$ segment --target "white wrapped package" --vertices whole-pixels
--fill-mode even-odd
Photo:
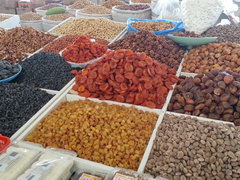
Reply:
[[[209,28],[215,25],[224,8],[223,4],[223,0],[183,0],[181,4],[182,15],[184,26],[186,31],[192,31],[198,34],[200,34],[207,30]]]
[[[20,148],[12,147],[12,146],[7,149],[7,152],[1,155],[0,156],[0,179],[3,180],[16,180],[19,175],[23,173],[26,169],[30,167],[35,160],[39,157],[39,151],[34,150],[30,150],[22,148]]]
[[[65,180],[69,178],[71,167],[72,169],[73,163],[73,158],[69,156],[60,155],[56,153],[50,152],[46,152],[40,157],[38,161],[33,164],[30,169],[29,169],[16,180]]]

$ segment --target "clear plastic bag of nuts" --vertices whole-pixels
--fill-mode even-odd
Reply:
[[[147,174],[138,173],[138,172],[131,170],[127,169],[123,169],[117,168],[115,169],[111,172],[107,178],[109,180],[152,180],[154,179],[151,175]]]

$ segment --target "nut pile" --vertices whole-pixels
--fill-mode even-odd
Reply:
[[[53,30],[52,33],[61,34],[83,35],[89,36],[94,38],[98,38],[107,40],[111,40],[115,38],[125,27],[125,25],[110,20],[105,18],[78,18],[80,19],[76,19],[69,21],[68,21],[60,26]]]
[[[221,44],[216,43],[212,44],[204,45],[198,48],[194,49],[191,50],[184,58],[183,68],[182,70],[183,72],[198,73],[198,74],[208,72],[213,69],[218,69],[223,71],[227,71],[240,72],[240,45],[238,44],[227,42],[229,43],[219,43]]]
[[[102,5],[107,8],[110,9],[112,9],[112,7],[120,5],[127,5],[124,1],[120,0],[109,0],[105,2],[102,4]]]
[[[117,9],[124,10],[136,11],[143,10],[150,8],[150,6],[148,5],[139,5],[141,4],[137,5],[138,4],[134,5],[126,5],[116,6]]]
[[[140,31],[142,30],[151,31],[160,31],[174,28],[175,26],[175,25],[169,22],[159,21],[136,21],[138,22],[133,22],[131,25],[135,28]]]
[[[92,5],[88,6],[82,9],[81,12],[81,13],[92,14],[111,14],[111,10],[103,6],[99,5]]]
[[[84,63],[102,56],[102,55],[106,53],[108,48],[107,47],[106,45],[103,45],[96,42],[92,42],[91,39],[86,36],[80,36],[73,44],[69,46],[62,52],[62,56],[68,61],[76,63]]]
[[[187,32],[177,32],[172,35],[177,36],[188,37],[192,37],[197,38],[204,37],[193,32],[185,31]]]
[[[63,21],[68,18],[70,17],[74,17],[74,15],[67,13],[63,14],[59,14],[49,15],[43,18],[45,19],[53,21]]]
[[[19,129],[36,113],[52,98],[52,95],[48,94],[44,91],[37,89],[31,88],[31,87],[19,84],[6,83],[1,83],[0,86],[0,115],[1,113],[0,120],[0,130],[1,134],[9,137],[11,136]]]
[[[73,90],[78,92],[79,96],[90,97],[127,103],[145,106],[152,108],[161,108],[165,102],[166,97],[168,93],[172,88],[172,85],[176,83],[179,79],[175,76],[176,70],[169,68],[166,64],[161,64],[142,53],[135,53],[130,50],[118,50],[116,51],[109,52],[101,59],[102,60],[88,66],[84,70],[77,72],[73,72],[76,76],[76,83],[73,87]]]
[[[150,5],[151,1],[152,0],[131,0],[131,2],[136,3],[149,3]]]
[[[0,80],[2,80],[8,78],[12,76],[20,71],[19,66],[15,65],[13,65],[7,61],[3,60],[0,60]]]
[[[10,18],[12,16],[4,15],[0,15],[0,22],[4,21]]]
[[[56,38],[55,36],[48,34],[43,33],[38,31],[33,28],[29,27],[17,27],[6,31],[2,38],[0,40],[0,59],[9,61],[13,63],[20,61],[26,57],[26,53],[32,53],[39,49]]]
[[[75,35],[66,35],[53,41],[46,45],[43,49],[43,51],[49,52],[58,53],[62,50],[66,48],[68,46],[72,44],[79,36]]]
[[[114,50],[119,49],[130,49],[137,52],[143,52],[147,55],[160,62],[166,64],[171,67],[177,70],[179,65],[181,62],[184,55],[185,50],[184,50],[179,46],[172,41],[167,39],[163,36],[158,35],[154,35],[153,33],[146,31],[143,31],[135,33],[131,33],[119,40],[110,45],[109,48]]]
[[[17,78],[16,80],[13,80],[17,83],[21,83],[35,87],[36,87],[53,90],[61,90],[71,79],[72,81],[73,76],[74,75],[70,74],[71,68],[71,67],[60,55],[53,53],[44,52],[40,52],[28,58],[24,61],[20,63],[23,69],[21,73]]]
[[[145,168],[145,172],[150,173],[151,175],[164,177],[170,180],[189,180],[193,179],[200,180],[208,180],[212,179],[221,180],[240,179],[240,135],[239,137],[240,128],[221,123],[207,122],[201,122],[195,119],[191,119],[190,117],[179,117],[171,115],[166,115],[157,133],[157,134],[150,157]]]
[[[169,105],[168,110],[176,112],[214,119],[227,121],[232,122],[239,126],[240,124],[240,102],[239,98],[240,92],[240,74],[229,72],[221,72],[215,69],[207,73],[200,75],[195,76],[194,78],[190,77],[182,77],[180,83],[176,87]]]
[[[69,6],[67,6],[71,9],[82,9],[86,7],[87,6],[92,5],[92,2],[89,0],[77,0],[75,3]]]
[[[138,110],[133,107],[128,108],[123,106],[113,105],[109,105],[105,103],[98,103],[88,100],[82,101],[64,102],[55,110],[39,123],[35,130],[26,138],[26,140],[44,145],[46,147],[48,146],[56,148],[61,148],[77,152],[78,157],[102,163],[114,167],[128,168],[136,170],[138,167],[153,130],[157,120],[158,116],[157,114]]]
[[[5,32],[6,32],[4,28],[0,28],[0,39],[4,36]]]
[[[240,31],[240,27],[236,25],[222,25],[218,26],[215,26],[210,28],[205,32],[201,35],[208,37],[218,37],[216,41],[214,41],[220,43],[224,42],[227,42],[240,43],[240,36],[239,38]]]
[[[26,12],[28,13],[24,13],[20,15],[20,20],[25,21],[33,21],[42,20],[42,16],[39,14],[32,12]]]
[[[46,5],[40,8],[40,10],[48,10],[55,7],[62,7],[62,5],[60,4],[48,4],[50,5]]]

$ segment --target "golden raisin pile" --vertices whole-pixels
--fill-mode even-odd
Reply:
[[[41,144],[45,147],[64,148],[62,149],[71,150],[77,152],[78,157],[105,164],[111,166],[136,170],[144,153],[149,140],[156,123],[158,116],[156,113],[145,112],[132,107],[127,107],[115,105],[109,105],[106,103],[98,103],[87,100],[81,101],[66,102],[62,103],[59,107],[47,116],[25,140]]]

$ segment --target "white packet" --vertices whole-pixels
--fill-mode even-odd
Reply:
[[[40,157],[38,161],[33,164],[30,169],[29,169],[16,180],[20,180],[65,180],[69,178],[70,171],[73,165],[73,158],[69,156],[61,155],[57,153],[50,152],[46,152]]]
[[[12,146],[8,148],[6,153],[5,153],[0,156],[0,179],[3,180],[16,180],[19,175],[23,173],[26,169],[30,167],[33,162],[39,157],[40,153],[39,151],[26,149],[22,148],[18,148]]]

